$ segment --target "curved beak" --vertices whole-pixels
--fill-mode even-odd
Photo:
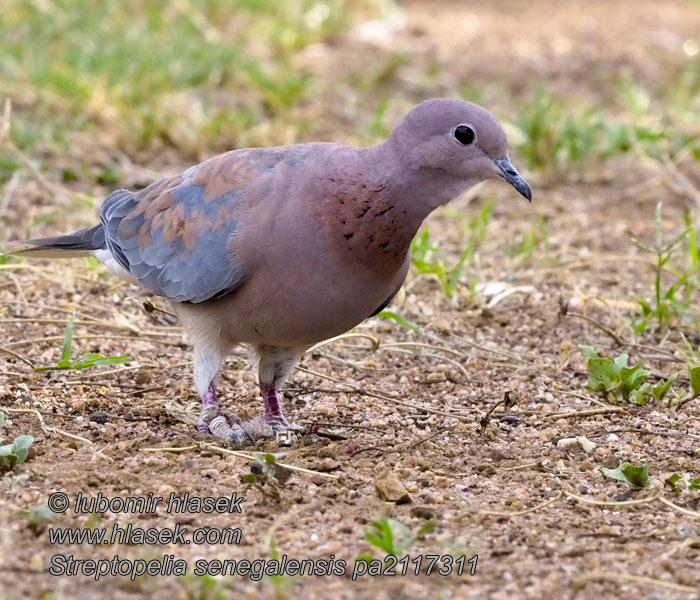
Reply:
[[[505,159],[498,159],[494,160],[499,170],[499,176],[509,183],[523,196],[529,201],[532,202],[532,192],[530,186],[507,158]]]

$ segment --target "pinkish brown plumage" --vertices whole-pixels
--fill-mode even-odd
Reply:
[[[496,118],[480,106],[458,100],[438,99],[425,102],[413,109],[385,142],[366,150],[329,143],[237,150],[216,156],[173,177],[166,178],[139,192],[120,190],[108,196],[100,210],[101,224],[70,235],[26,242],[25,254],[43,256],[94,254],[115,273],[171,301],[193,343],[195,358],[195,384],[203,404],[198,430],[235,442],[288,428],[276,394],[303,352],[317,342],[342,333],[383,309],[400,289],[409,267],[411,240],[427,215],[476,183],[491,178],[502,177],[530,200],[531,190],[509,161],[505,134]],[[266,412],[261,418],[246,422],[220,411],[215,392],[222,360],[237,342],[252,345],[259,359],[259,382]]]

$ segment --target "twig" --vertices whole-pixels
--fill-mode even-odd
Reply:
[[[596,437],[613,434],[624,433],[635,433],[649,435],[654,435],[664,437],[673,437],[691,440],[700,440],[700,436],[686,433],[667,431],[657,431],[629,428],[631,429],[626,429],[604,430],[599,433],[590,434],[589,437]]]
[[[555,419],[576,417],[574,418],[592,416],[601,414],[618,413],[628,414],[624,408],[616,407],[609,407],[607,408],[591,409],[591,410],[575,412],[550,413],[543,416],[544,419]]]
[[[530,468],[537,467],[541,468],[543,464],[539,463],[529,463],[518,465],[511,467],[505,467],[497,470],[500,472],[506,472],[511,471],[524,470]]]
[[[350,439],[346,436],[338,434],[322,431],[317,430],[312,433],[317,436],[335,441],[342,441]]]
[[[205,448],[234,456],[248,460],[255,460],[255,457],[250,453],[235,451],[220,447],[210,443],[204,442],[183,447],[155,447],[143,448],[142,451],[149,452],[165,452],[178,453],[190,451],[199,448]],[[319,472],[283,463],[277,462],[276,464],[287,469],[332,479],[336,479],[340,476],[337,475]]]
[[[351,458],[353,458],[362,453],[367,451],[376,450],[382,453],[386,453],[386,449],[379,446],[368,446],[370,447],[365,447],[357,450],[351,454]]]
[[[603,407],[608,407],[605,403],[595,398],[582,394],[575,392],[564,390],[556,390],[555,394],[556,393],[560,394],[567,395],[591,402]]]
[[[417,405],[379,394],[367,390],[356,384],[349,383],[327,375],[313,371],[297,365],[296,369],[308,374],[332,381],[340,385],[343,385],[360,394],[378,399],[423,412],[433,414],[466,422],[470,422],[470,418]]]
[[[152,302],[146,300],[141,302],[143,308],[146,312],[150,314],[154,312],[164,314],[173,318],[178,319],[178,316],[174,313],[155,306]]]
[[[251,454],[227,449],[205,442],[200,442],[199,445],[203,447],[223,453],[232,455],[249,460],[253,460],[256,458]],[[285,468],[296,471],[319,476],[331,479],[337,479],[340,477],[334,474],[324,473],[278,462],[276,464]]]
[[[700,591],[700,588],[686,586],[674,583],[652,578],[624,573],[606,572],[593,572],[576,579],[573,584],[580,585],[588,581],[600,580],[617,581],[626,581],[646,585],[652,585],[665,588],[676,591],[695,593]]]
[[[661,496],[659,496],[658,499],[659,501],[675,510],[692,517],[700,518],[700,513],[681,507]]]
[[[380,348],[381,338],[363,333],[346,333],[317,343],[306,351],[308,353],[312,353],[316,350],[326,345],[334,343],[341,340],[355,338],[362,338],[370,340],[372,344],[372,349],[375,350]]]
[[[42,414],[38,410],[34,409],[10,408],[3,408],[4,411],[15,413],[28,413],[36,415],[40,422],[41,427],[44,432],[58,434],[91,445],[95,444],[92,441],[78,435],[72,434],[53,426],[47,426],[44,421]]]
[[[684,406],[690,402],[700,397],[700,393],[698,393],[693,395],[693,396],[683,400],[676,405],[676,410],[679,410]]]
[[[20,180],[21,176],[19,171],[14,171],[11,178],[6,185],[5,188],[2,201],[0,203],[0,215],[2,215],[8,207]]]
[[[430,349],[444,352],[463,359],[468,358],[463,354],[449,348],[436,346],[429,344],[417,342],[397,342],[386,344],[377,349],[381,350],[393,348],[401,348],[405,347],[408,348],[413,347]]]
[[[156,338],[157,337],[146,336],[102,335],[74,335],[72,339],[77,340],[97,339],[104,340],[126,340],[133,341],[139,339],[151,343],[176,347],[180,344]],[[65,336],[50,336],[46,337],[11,342],[9,346],[14,347],[18,347],[37,343],[63,341]]]
[[[504,397],[493,405],[488,411],[484,417],[480,421],[480,426],[482,429],[486,427],[490,421],[490,419],[496,408],[503,404],[505,408],[509,408],[514,402],[510,397],[511,392],[508,390],[504,393]]]
[[[85,374],[81,374],[81,379],[72,381],[71,383],[78,384],[87,383],[83,380],[90,378],[97,377],[101,377],[109,375],[118,374],[132,370],[145,369],[145,368],[152,369],[157,369],[162,368],[157,365],[139,364],[126,367],[104,371],[97,371],[93,373]],[[194,361],[187,361],[164,367],[161,369],[166,370],[191,365]]]
[[[298,423],[314,426],[329,427],[340,428],[357,429],[371,431],[376,432],[382,434],[387,433],[383,430],[371,427],[358,425],[337,424],[331,423],[327,423],[311,421],[295,421]]]
[[[65,187],[54,184],[48,181],[27,156],[11,140],[9,135],[11,120],[11,112],[12,106],[10,98],[5,98],[2,121],[0,125],[0,145],[3,145],[25,165],[43,188],[52,195],[58,195],[65,194],[71,197],[80,197],[81,195]]]
[[[131,392],[130,391],[128,395],[133,396],[141,396],[147,393],[159,391],[163,391],[165,388],[162,386],[156,386],[154,387],[139,389]]]
[[[615,501],[601,501],[588,499],[577,495],[567,491],[564,491],[566,496],[582,503],[600,506],[612,506],[616,507],[623,506],[628,506],[646,504],[652,503],[658,499],[659,499],[659,494],[641,499],[622,501],[617,502]]]
[[[455,427],[446,427],[427,437],[420,439],[407,447],[406,450],[411,450],[417,447],[422,444],[434,439],[440,435],[446,432],[452,431]]]
[[[469,376],[469,374],[465,367],[456,360],[449,357],[434,353],[430,352],[425,352],[420,355],[423,356],[433,358],[450,363],[461,372],[467,379]],[[399,352],[403,352],[403,348],[390,347],[387,345],[379,348],[380,351],[386,349],[390,351]],[[448,350],[443,348],[442,348],[443,351],[452,352]],[[466,357],[462,356],[463,360],[466,360]]]
[[[1,351],[23,362],[32,368],[34,368],[34,365],[32,361],[4,347],[0,346],[0,351]]]
[[[76,326],[83,325],[98,329],[103,328],[108,329],[125,330],[133,332],[137,334],[142,334],[149,335],[150,332],[143,332],[137,327],[133,325],[122,325],[92,320],[88,321],[76,320],[72,323]],[[28,323],[47,324],[56,324],[65,326],[68,322],[61,319],[39,318],[29,317],[18,319],[0,319],[0,324],[24,324]],[[150,335],[157,335],[154,333],[150,333]],[[161,335],[159,331],[158,335]]]
[[[579,318],[589,322],[611,338],[619,346],[627,345],[625,341],[618,335],[593,318],[583,314],[566,310],[563,314],[563,316]]]
[[[153,447],[143,448],[140,450],[147,452],[162,452],[179,453],[194,450],[198,448],[197,444],[181,447]]]
[[[480,510],[481,514],[497,516],[520,516],[534,512],[546,507],[558,501],[562,496],[562,492],[557,492],[557,494],[552,498],[538,505],[529,509],[524,510],[515,512],[509,512],[489,511],[487,510],[481,511]]]

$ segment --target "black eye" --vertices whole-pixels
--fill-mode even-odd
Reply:
[[[454,135],[457,141],[464,145],[469,145],[474,141],[475,137],[474,131],[471,127],[464,125],[460,125],[455,128]]]

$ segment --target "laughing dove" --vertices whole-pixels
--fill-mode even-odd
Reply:
[[[433,99],[413,107],[385,142],[363,149],[326,142],[229,151],[138,191],[117,190],[100,206],[100,224],[68,235],[26,241],[23,255],[59,257],[94,255],[113,273],[171,301],[194,347],[194,383],[203,403],[197,430],[241,445],[246,439],[289,429],[277,393],[304,351],[317,342],[343,333],[387,307],[403,283],[410,264],[411,241],[426,216],[475,184],[487,179],[502,178],[530,201],[532,190],[509,161],[506,136],[497,119],[481,106],[453,99]],[[253,347],[258,359],[259,382],[265,414],[248,422],[219,411],[217,385],[222,358],[239,342]]]

